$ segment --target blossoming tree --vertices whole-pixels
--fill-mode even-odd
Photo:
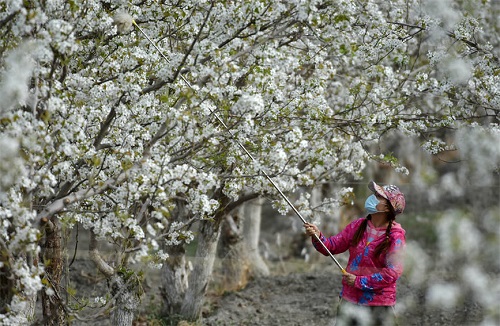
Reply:
[[[2,149],[0,215],[2,224],[0,265],[3,308],[0,315],[9,324],[23,323],[34,316],[34,301],[39,290],[43,293],[44,318],[54,324],[63,323],[68,317],[81,318],[64,299],[61,281],[64,262],[61,229],[79,225],[91,231],[90,256],[100,271],[111,281],[111,295],[102,308],[103,313],[113,304],[114,324],[131,325],[140,289],[138,277],[130,265],[139,262],[162,269],[166,313],[198,319],[213,263],[215,248],[223,218],[242,203],[261,196],[271,198],[275,208],[284,213],[289,209],[260,171],[265,170],[285,193],[327,182],[359,177],[367,159],[382,160],[404,174],[409,172],[389,153],[376,153],[366,149],[382,135],[394,130],[424,138],[423,148],[435,153],[452,148],[440,131],[462,125],[497,130],[496,119],[499,111],[498,40],[495,3],[485,1],[462,8],[457,3],[441,17],[431,2],[422,8],[417,1],[272,1],[205,1],[161,2],[105,1],[95,2],[10,0],[0,5],[0,53],[2,60],[0,119]],[[128,12],[163,52],[159,53],[136,28],[118,31],[112,20],[116,14]],[[184,246],[197,236],[197,260],[190,274],[186,267]],[[113,262],[100,255],[99,241],[111,243],[119,249]],[[314,210],[304,196],[295,203],[306,218],[311,218]],[[321,209],[333,209],[351,189],[343,189]],[[238,141],[257,158],[252,161],[238,145]]]

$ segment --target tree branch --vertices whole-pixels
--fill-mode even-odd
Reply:
[[[191,44],[189,48],[185,54],[177,70],[175,71],[173,79],[175,80],[178,76],[181,71],[182,68],[186,62],[195,45],[199,40],[202,32],[205,26],[212,11],[214,4],[214,2],[212,1],[206,15],[204,20],[196,36],[191,43]]]
[[[90,237],[89,250],[89,254],[91,259],[95,264],[101,273],[102,273],[108,278],[114,275],[115,274],[115,270],[108,264],[103,260],[98,249],[97,245],[97,241],[95,233],[91,230]]]

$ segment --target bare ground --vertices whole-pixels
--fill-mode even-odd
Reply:
[[[337,303],[341,285],[341,274],[334,264],[326,257],[320,256],[307,263],[302,258],[274,257],[273,262],[269,261],[271,276],[252,279],[243,290],[232,292],[222,292],[218,287],[215,276],[211,285],[204,308],[201,324],[207,326],[258,325],[262,326],[281,325],[334,325]],[[401,326],[426,325],[461,326],[480,325],[485,315],[480,305],[469,298],[465,298],[460,305],[450,310],[437,307],[430,307],[425,304],[425,284],[420,287],[411,285],[404,275],[398,283],[398,301],[396,308]],[[70,267],[71,285],[80,298],[90,298],[90,301],[82,311],[81,317],[87,318],[100,309],[89,308],[96,305],[92,298],[106,295],[109,287],[90,260],[78,260]],[[159,314],[162,304],[159,294],[159,273],[150,272],[144,280],[144,294],[135,325],[171,326],[192,325],[188,323],[179,323],[178,319],[166,320],[161,318]],[[79,326],[100,325],[110,325],[109,313],[96,320],[83,321],[75,320],[70,324]],[[341,263],[345,265],[347,257],[337,256]],[[500,325],[499,319],[495,325]]]
[[[292,238],[285,239],[286,234],[296,234],[297,230],[285,230],[285,226],[292,225],[294,220],[284,220],[280,223],[273,222],[263,227],[269,232],[263,235],[263,247],[267,248],[267,261],[271,271],[271,276],[252,279],[243,290],[232,292],[222,292],[218,287],[215,273],[203,311],[202,325],[210,326],[251,325],[269,326],[274,325],[334,325],[337,303],[341,285],[341,274],[334,264],[327,258],[316,253],[306,241],[305,246],[309,251],[309,262],[299,257],[304,246],[304,239],[299,239],[297,246]],[[398,301],[396,308],[401,326],[426,325],[461,326],[480,325],[483,321],[485,313],[478,303],[467,297],[461,301],[460,305],[450,310],[437,307],[430,307],[425,304],[425,284],[418,286],[412,285],[404,275],[398,283]],[[72,288],[81,306],[85,306],[80,315],[83,319],[94,316],[99,309],[93,298],[105,296],[109,292],[107,283],[88,259],[88,253],[83,252],[70,268],[71,282],[68,286]],[[187,323],[179,323],[179,319],[165,320],[159,316],[162,304],[159,294],[159,272],[149,271],[144,282],[144,294],[135,325],[168,326],[191,325]],[[110,325],[109,313],[97,319],[85,321],[74,319],[71,325],[83,326]],[[338,259],[344,267],[346,263],[347,256],[338,255]],[[281,240],[273,245],[278,230],[282,232]],[[91,298],[88,303],[83,302],[84,298]],[[500,325],[499,321],[486,325]],[[41,306],[37,311],[41,313]]]
[[[325,256],[323,262],[314,264],[282,262],[273,267],[271,276],[252,279],[245,288],[240,291],[221,293],[216,284],[212,284],[204,307],[202,325],[211,326],[243,326],[258,325],[262,326],[281,325],[334,325],[336,310],[341,284],[341,275],[335,266],[328,261]],[[398,312],[400,325],[406,326],[419,325],[465,326],[480,325],[484,315],[480,305],[471,300],[465,299],[460,306],[447,310],[425,305],[425,290],[410,285],[404,275],[398,283],[398,302],[396,306]],[[164,320],[158,314],[162,304],[159,294],[158,275],[146,278],[144,285],[145,294],[142,299],[141,309],[137,316],[136,326],[155,325],[193,325],[187,323],[179,324],[179,320]],[[79,261],[72,266],[73,280],[72,285],[80,296],[91,298],[89,305],[93,305],[92,298],[106,294],[107,286],[89,261]],[[96,320],[82,321],[74,320],[71,325],[110,325],[109,314]],[[87,307],[81,317],[88,317],[97,311]]]
[[[253,280],[244,290],[228,294],[213,301],[212,313],[203,319],[203,325],[213,326],[218,325],[259,325],[263,326],[280,325],[334,325],[340,287],[340,273],[331,266],[318,271],[272,276]],[[483,317],[483,313],[478,304],[468,301],[450,311],[426,307],[424,303],[424,294],[422,290],[412,288],[403,277],[398,286],[398,298],[397,311],[400,325],[447,325],[460,326],[479,325]]]

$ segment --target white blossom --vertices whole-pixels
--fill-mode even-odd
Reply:
[[[14,257],[35,256],[40,252],[40,217],[47,209],[69,229],[77,225],[94,232],[99,240],[130,254],[130,262],[158,268],[167,257],[165,247],[193,242],[196,230],[187,231],[184,218],[210,221],[221,207],[223,195],[231,204],[249,194],[270,197],[278,213],[287,214],[291,209],[261,172],[266,171],[286,195],[304,193],[295,200],[305,216],[313,218],[317,211],[327,214],[337,211],[341,201],[351,190],[343,189],[322,201],[318,208],[312,207],[306,192],[319,184],[360,179],[370,158],[388,162],[394,171],[411,176],[416,166],[375,149],[387,134],[423,138],[422,149],[435,156],[455,149],[464,163],[455,175],[445,176],[427,191],[431,202],[443,198],[437,187],[450,197],[461,197],[464,191],[455,185],[471,180],[486,187],[492,184],[491,171],[498,170],[498,126],[492,122],[500,101],[497,52],[490,12],[492,0],[476,5],[450,1],[410,1],[374,2],[332,1],[327,7],[316,1],[263,1],[214,3],[207,17],[207,1],[188,1],[182,6],[163,7],[155,2],[130,4],[126,1],[71,3],[66,1],[30,2],[7,0],[0,18],[2,22],[0,85],[0,149],[0,235]],[[466,251],[461,243],[452,251],[447,248],[458,236],[468,240],[474,253],[483,244],[473,224],[464,222],[472,230],[470,234],[444,217],[439,227],[453,230],[439,242],[447,260]],[[19,259],[14,276],[17,294],[26,291],[34,296],[38,290],[52,291],[40,281],[44,261],[38,269]],[[19,311],[26,307],[21,297],[15,294],[3,323],[27,323]],[[160,52],[132,24],[134,16]],[[433,302],[439,300],[439,287],[428,293]],[[250,159],[233,139],[244,145],[255,159]],[[453,139],[440,131],[444,129],[458,131]]]

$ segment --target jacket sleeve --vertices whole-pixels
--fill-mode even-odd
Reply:
[[[361,276],[357,276],[353,287],[363,290],[376,290],[387,287],[387,286],[396,282],[403,272],[403,256],[405,248],[405,238],[404,234],[399,234],[394,238],[386,256],[386,266],[377,272],[370,275]]]
[[[332,254],[338,254],[344,252],[349,249],[353,236],[359,225],[358,221],[351,222],[346,228],[336,235],[327,238],[321,233],[319,237],[320,241],[325,245]],[[326,256],[328,256],[327,252],[315,237],[312,238],[312,243],[316,250]]]

